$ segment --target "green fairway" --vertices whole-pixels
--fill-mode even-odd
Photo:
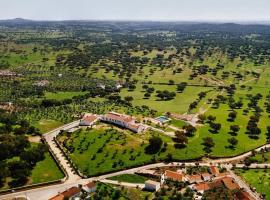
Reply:
[[[246,170],[236,169],[235,172],[245,179],[246,182],[250,184],[250,186],[256,188],[257,192],[261,193],[265,195],[266,200],[270,200],[270,189],[269,191],[270,185],[270,170],[268,169],[250,169]]]
[[[49,153],[46,153],[45,155],[45,159],[42,161],[38,162],[34,169],[32,170],[32,174],[30,178],[30,183],[28,184],[34,184],[46,182],[51,181],[58,180],[64,177],[64,175],[62,171],[59,168]]]
[[[121,175],[120,175],[108,178],[110,180],[115,180],[121,182],[136,183],[143,183],[148,179],[146,178],[145,177],[134,174],[123,174]]]

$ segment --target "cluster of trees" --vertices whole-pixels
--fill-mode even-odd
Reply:
[[[176,93],[174,92],[170,92],[167,90],[165,90],[161,91],[160,90],[156,91],[157,95],[156,95],[159,99],[164,101],[173,99],[176,95]]]
[[[44,159],[44,155],[47,150],[47,146],[43,144],[39,144],[36,146],[31,146],[29,141],[25,134],[36,134],[40,132],[37,129],[29,125],[29,123],[23,120],[18,121],[15,116],[4,113],[0,113],[0,123],[3,124],[3,129],[1,129],[0,136],[0,185],[4,183],[7,177],[11,177],[13,179],[8,183],[11,187],[15,187],[20,186],[25,184],[28,178],[31,174],[31,171],[36,164],[38,162]],[[18,158],[11,161],[7,161],[15,157]]]
[[[187,85],[187,82],[181,82],[181,83],[177,85],[177,92],[182,93],[185,89]]]
[[[155,91],[154,87],[149,87],[148,85],[144,84],[142,87],[145,91],[144,97],[147,98],[147,99],[151,97],[151,94]]]
[[[261,130],[258,126],[259,118],[258,116],[251,116],[249,119],[248,123],[246,129],[247,127],[247,132],[246,132],[249,136],[250,138],[254,139],[258,139],[261,132]]]
[[[163,142],[161,138],[157,136],[154,136],[149,139],[149,143],[147,147],[146,145],[145,152],[147,154],[154,154],[158,153],[161,149],[163,145]]]
[[[220,131],[221,127],[222,127],[220,123],[216,123],[216,121],[215,123],[216,117],[212,115],[209,115],[207,118],[207,123],[209,124],[210,128],[210,130],[209,131],[213,133],[218,133]]]
[[[205,92],[200,92],[198,95],[198,100],[197,98],[194,102],[190,103],[188,111],[190,112],[192,110],[196,108],[201,100],[205,97],[207,93]]]

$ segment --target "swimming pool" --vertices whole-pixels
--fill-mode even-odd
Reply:
[[[161,123],[165,123],[171,120],[171,119],[165,116],[160,116],[155,119],[161,122]]]

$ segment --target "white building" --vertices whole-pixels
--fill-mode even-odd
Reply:
[[[114,112],[109,112],[109,113],[102,116],[101,119],[103,121],[110,123],[115,124],[124,128],[126,128],[134,132],[138,133],[143,131],[144,129],[145,131],[145,126],[139,123],[136,123],[136,120],[132,116],[121,114]]]
[[[80,121],[79,125],[82,126],[91,126],[95,124],[98,119],[98,116],[96,115],[87,113],[87,114],[84,115],[84,116]]]
[[[148,179],[145,183],[145,189],[151,191],[158,191],[160,189],[161,185],[160,183],[155,181],[149,180]]]

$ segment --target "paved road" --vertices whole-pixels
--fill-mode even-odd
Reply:
[[[79,184],[85,184],[89,182],[94,180],[98,181],[102,181],[104,182],[106,178],[123,174],[133,174],[138,171],[143,170],[154,168],[169,166],[183,166],[181,165],[190,166],[196,166],[199,164],[198,163],[192,162],[187,163],[183,162],[174,162],[170,163],[159,163],[151,164],[126,170],[121,171],[104,175],[87,179],[80,179],[72,183],[68,181],[62,184],[50,186],[48,186],[41,188],[28,190],[27,192],[20,192],[12,194],[4,195],[0,198],[1,199],[5,199],[13,197],[22,196],[26,194],[32,200],[46,200],[51,197],[55,195],[59,192],[61,192],[73,186],[77,186]],[[210,163],[199,163],[200,167],[201,166],[210,166]],[[225,165],[223,166],[229,169],[233,166],[231,165]],[[129,185],[129,187],[134,187],[134,185]]]
[[[80,179],[80,178],[74,171],[67,160],[66,159],[62,152],[57,146],[53,139],[58,135],[61,130],[67,130],[71,128],[73,128],[79,125],[79,120],[65,125],[56,129],[45,134],[44,133],[44,137],[54,154],[57,157],[60,164],[65,170],[67,174],[67,178],[66,182],[68,183],[72,183]]]
[[[67,172],[68,176],[66,182],[57,185],[49,186],[41,187],[43,188],[32,189],[25,191],[1,196],[0,199],[4,199],[21,196],[27,195],[31,200],[46,200],[51,197],[55,195],[59,192],[61,192],[72,186],[75,186],[79,184],[85,184],[89,182],[95,180],[103,180],[109,177],[124,174],[132,174],[140,170],[159,167],[170,166],[179,166],[183,165],[188,166],[195,166],[199,163],[195,162],[175,162],[167,164],[163,163],[157,163],[143,166],[121,171],[87,179],[82,179],[74,173],[72,169],[67,162],[62,154],[62,152],[58,149],[53,141],[53,138],[56,137],[60,130],[66,130],[78,126],[79,122],[80,121],[76,121],[71,123],[44,134],[44,136],[49,145],[59,160],[61,164]],[[229,163],[235,161],[243,159],[251,155],[251,151],[242,155],[231,158],[228,158],[212,160],[210,159],[200,163],[199,162],[200,166],[210,166],[210,163],[215,164]],[[249,168],[257,168],[255,167],[263,168],[267,165],[270,169],[270,164],[252,164]],[[264,146],[256,149],[256,151],[260,151],[262,149],[266,147],[270,148],[270,143]],[[245,165],[238,164],[237,167],[243,168]],[[230,168],[233,166],[231,164],[226,166]]]

